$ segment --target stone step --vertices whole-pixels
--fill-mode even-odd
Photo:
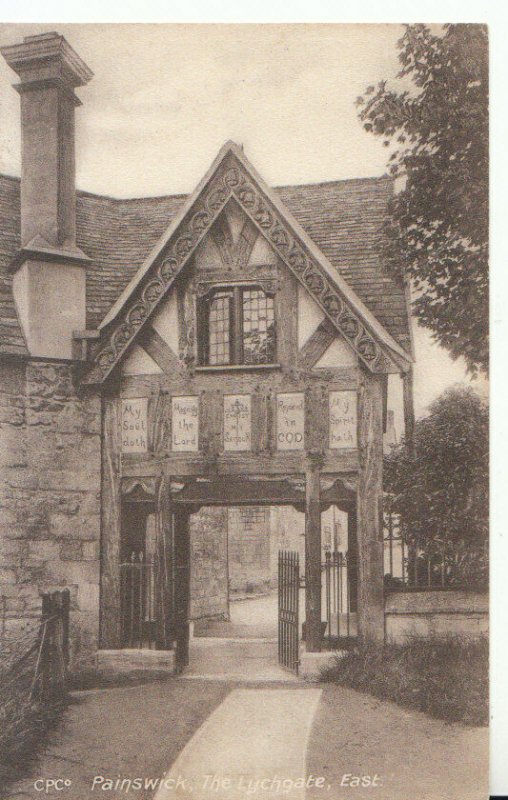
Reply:
[[[100,672],[107,673],[132,672],[137,670],[150,671],[165,671],[172,675],[175,671],[175,651],[158,650],[148,649],[116,649],[114,650],[99,650],[97,653],[97,668]]]

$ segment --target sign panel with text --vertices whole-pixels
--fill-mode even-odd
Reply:
[[[251,450],[251,395],[224,395],[224,451],[247,451]]]
[[[305,421],[304,404],[304,392],[298,393],[285,393],[277,395],[277,450],[304,450],[304,427]]]
[[[196,396],[179,396],[172,399],[171,449],[175,452],[197,452],[199,445],[199,398]]]
[[[329,447],[333,449],[357,448],[357,394],[353,391],[332,391],[329,395]]]
[[[147,416],[148,398],[135,398],[133,399],[122,399],[121,404],[121,448],[123,453],[137,453],[146,452],[148,448],[147,435]]]

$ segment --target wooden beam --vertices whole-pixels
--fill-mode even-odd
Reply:
[[[148,326],[140,332],[139,343],[163,371],[168,375],[172,375],[179,370],[178,358],[170,347],[155,329],[150,326]]]
[[[323,355],[337,336],[337,332],[334,328],[329,320],[325,319],[303,346],[298,355],[299,364],[301,368],[307,369],[311,369]]]
[[[157,649],[167,650],[172,648],[175,636],[174,613],[173,542],[174,537],[173,520],[170,484],[170,478],[164,474],[159,481],[156,508],[156,545],[155,549],[156,601],[156,643]]]
[[[179,509],[174,515],[174,597],[175,619],[176,661],[176,672],[180,672],[189,664],[189,637],[190,629],[189,625],[190,595],[190,536],[189,515],[187,511]]]
[[[226,476],[257,475],[303,475],[306,471],[305,453],[287,452],[269,454],[269,453],[232,456],[220,455],[211,463],[201,456],[193,458],[189,455],[179,455],[169,453],[151,454],[125,454],[122,459],[122,474],[128,477],[137,477],[159,475],[164,471],[176,476],[193,476],[222,475]],[[356,450],[344,451],[337,455],[330,453],[325,454],[324,459],[323,473],[340,474],[355,472],[359,466],[358,451]]]
[[[320,490],[320,459],[310,456],[306,472],[305,521],[305,605],[306,611],[305,628],[306,648],[308,652],[320,652],[322,644],[321,601],[321,513]]]
[[[383,378],[383,434],[387,433],[388,408],[388,375],[384,375]]]
[[[121,646],[120,552],[121,532],[121,490],[120,457],[121,444],[120,437],[120,400],[109,396],[102,399],[102,467],[101,490],[101,576],[100,599],[100,648],[105,649],[115,649]]]
[[[289,480],[282,476],[275,479],[256,479],[239,477],[233,482],[224,477],[212,477],[206,480],[187,479],[179,484],[179,490],[173,494],[172,502],[175,506],[183,504],[214,505],[222,505],[226,502],[232,505],[275,505],[301,503],[305,500],[305,482]],[[321,484],[321,503],[327,502],[349,507],[356,499],[356,491],[345,482],[338,479],[334,481],[324,481],[332,485],[327,489],[323,489],[323,480]],[[132,484],[136,482],[137,487],[140,483],[140,479],[130,479]]]

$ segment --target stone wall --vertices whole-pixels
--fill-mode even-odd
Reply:
[[[269,508],[255,506],[229,508],[229,569],[230,589],[232,593],[238,592],[243,593],[258,592],[268,589],[270,585],[270,539]]]
[[[100,481],[100,400],[92,391],[75,390],[72,365],[55,362],[16,362],[5,360],[0,365],[0,593],[3,612],[3,646],[8,647],[10,637],[17,637],[24,626],[33,624],[40,611],[40,593],[67,587],[71,590],[71,657],[75,666],[89,661],[97,645],[99,613]]]
[[[450,591],[409,592],[391,593],[385,598],[385,625],[387,641],[402,642],[410,635],[416,635],[424,637],[441,636],[449,634],[464,636],[472,638],[488,634],[488,595],[450,589]]]
[[[190,517],[191,576],[190,605],[190,615],[192,620],[207,617],[221,617],[227,619],[229,614],[228,599],[227,536],[228,538],[227,509],[220,507],[204,507]]]
[[[303,514],[291,506],[270,507],[271,546],[270,557],[270,567],[271,583],[273,587],[277,587],[278,579],[278,556],[279,550],[298,551],[300,558],[300,568],[303,575],[305,563],[305,519]]]

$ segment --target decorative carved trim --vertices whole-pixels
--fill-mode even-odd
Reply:
[[[211,234],[214,242],[219,252],[222,262],[226,266],[231,266],[234,262],[234,255],[233,240],[231,230],[228,219],[224,211],[211,227]]]
[[[303,495],[305,492],[305,478],[289,476],[285,478],[286,481],[293,490],[301,492]]]
[[[157,483],[157,479],[154,477],[144,477],[142,478],[123,478],[121,484],[121,492],[123,496],[129,496],[133,494],[136,489],[140,489],[143,493],[151,498],[155,498]]]
[[[246,267],[248,263],[259,234],[256,225],[249,219],[247,219],[243,226],[235,251],[235,261],[238,267]]]
[[[233,237],[227,214],[227,209],[224,209],[212,226],[210,231],[215,244],[219,252],[223,265],[229,268],[233,266],[240,269],[245,268],[248,264],[253,249],[259,235],[258,227],[247,217],[245,221],[236,244],[233,241]]]
[[[319,304],[337,328],[351,345],[368,368],[374,372],[386,372],[388,366],[386,358],[378,344],[371,335],[356,312],[351,307],[346,299],[342,297],[330,278],[314,257],[308,253],[300,241],[291,231],[275,207],[264,198],[261,192],[250,179],[243,179],[233,188],[233,192],[245,211],[257,225],[282,259]]]
[[[298,279],[306,288],[370,370],[375,373],[389,372],[389,361],[378,343],[369,332],[358,314],[340,293],[333,281],[316,259],[306,248],[274,205],[266,198],[239,161],[231,152],[218,168],[207,189],[196,199],[173,235],[142,280],[107,333],[107,341],[102,340],[95,354],[93,367],[84,379],[84,383],[98,383],[104,381],[169,289],[177,276],[230,198],[234,196],[244,211]]]
[[[207,191],[198,197],[185,216],[175,233],[137,287],[108,332],[106,345],[103,340],[94,357],[94,366],[84,379],[84,383],[96,383],[105,380],[159,303],[162,297],[166,295],[177,276],[192,254],[231,196],[233,186],[240,181],[241,174],[238,166],[233,166],[231,160],[225,161],[212,179]]]

